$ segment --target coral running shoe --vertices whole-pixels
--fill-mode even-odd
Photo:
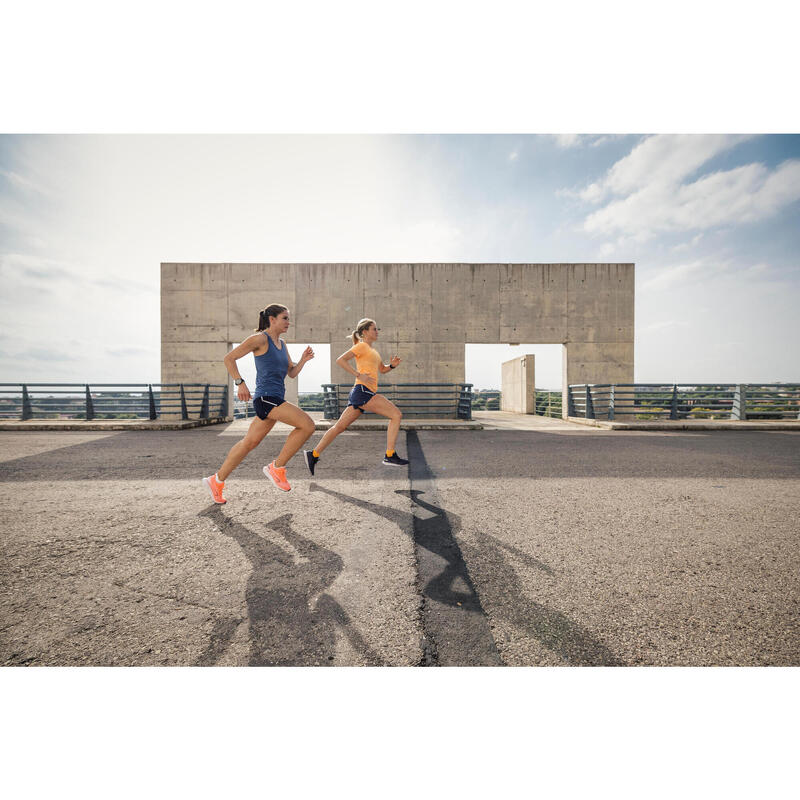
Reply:
[[[224,488],[224,482],[218,481],[215,474],[208,477],[203,478],[203,482],[209,490],[215,503],[219,504],[223,504],[227,502],[222,496],[222,492]]]
[[[291,487],[286,478],[286,468],[279,468],[275,466],[275,462],[274,461],[262,469],[264,473],[279,490],[287,492],[291,490]]]

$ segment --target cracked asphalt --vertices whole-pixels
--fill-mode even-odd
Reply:
[[[181,432],[0,432],[0,479],[3,495],[0,523],[0,665],[800,665],[800,432],[614,432],[558,426],[543,430],[402,431],[397,449],[413,458],[409,468],[385,468],[380,464],[385,436],[380,432],[346,433],[327,450],[312,479],[298,454],[288,468],[293,491],[279,494],[260,473],[281,447],[286,431],[274,431],[242,464],[226,485],[227,505],[215,507],[199,479],[214,471],[242,432],[235,423]]]

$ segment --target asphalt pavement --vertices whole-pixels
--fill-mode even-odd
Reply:
[[[0,665],[15,665],[552,665],[800,665],[800,432],[761,431],[623,432],[557,423],[536,428],[401,432],[397,449],[412,460],[407,469],[381,465],[385,434],[375,431],[347,432],[334,442],[310,477],[299,453],[288,466],[292,492],[280,493],[262,476],[261,467],[276,457],[286,431],[274,431],[241,465],[226,484],[227,505],[215,506],[200,479],[214,471],[243,430],[237,423],[181,431],[0,433],[0,479],[4,496],[0,529]]]

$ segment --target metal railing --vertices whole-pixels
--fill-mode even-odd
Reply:
[[[227,416],[228,385],[202,384],[145,384],[5,383],[0,385],[0,419],[34,420],[39,419],[157,419],[164,416],[179,417],[186,421],[192,417],[203,419]]]
[[[477,390],[472,392],[472,411],[496,411],[500,410],[502,401],[502,392],[499,390]]]
[[[562,418],[562,392],[539,389],[534,389],[534,414],[547,417]],[[502,406],[502,392],[497,390],[473,391],[472,410],[500,410]]]
[[[396,405],[406,416],[442,417],[472,420],[472,383],[404,383],[402,384],[385,384],[380,386],[380,393]],[[323,384],[324,400],[324,419],[337,419],[348,403],[348,396],[353,384]]]
[[[626,416],[641,419],[747,419],[800,419],[800,384],[657,384],[569,385],[568,390],[568,416],[610,420]]]
[[[535,389],[534,414],[547,417],[562,418],[562,392],[546,390]]]
[[[324,411],[324,397],[322,392],[315,392],[311,393],[298,393],[298,404],[300,408],[306,411]]]

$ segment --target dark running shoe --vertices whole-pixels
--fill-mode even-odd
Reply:
[[[312,450],[305,450],[304,455],[308,468],[312,476],[314,475],[315,466],[319,460],[319,457],[315,457]]]
[[[409,461],[398,456],[396,452],[391,456],[385,456],[382,463],[385,465],[402,466],[407,465]]]

